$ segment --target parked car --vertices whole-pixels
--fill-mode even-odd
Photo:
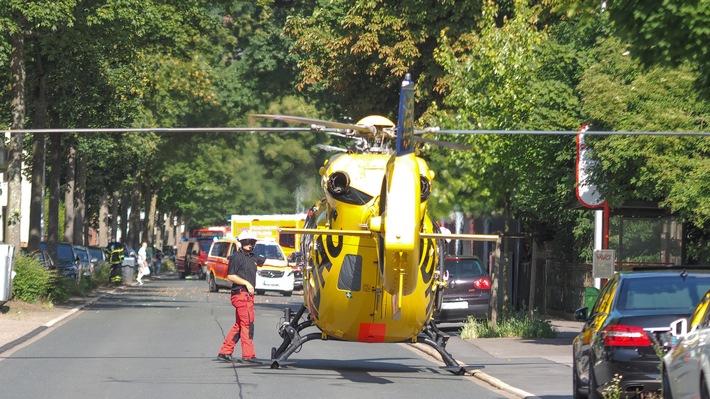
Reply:
[[[697,398],[706,399],[710,397],[710,290],[705,293],[703,298],[696,307],[689,320],[681,319],[671,323],[671,337],[670,341],[671,349],[663,356],[662,372],[662,395],[663,399],[680,398]]]
[[[80,273],[79,269],[80,265],[77,255],[72,245],[67,243],[57,243],[57,256],[54,258],[56,266],[62,276],[76,279],[80,277]],[[48,250],[46,242],[40,242],[40,249],[44,250]]]
[[[94,268],[94,264],[91,262],[89,252],[87,247],[75,245],[73,248],[79,260],[80,270],[81,275],[88,276],[93,275]]]
[[[43,267],[50,270],[56,270],[56,265],[53,259],[49,253],[47,249],[40,249],[36,251],[31,252],[26,248],[22,248],[22,253],[28,256],[31,256],[38,260]]]
[[[292,267],[294,274],[294,289],[303,289],[303,271],[304,263],[300,251],[293,251],[289,256],[288,260],[288,264]]]
[[[256,242],[253,251],[256,255],[265,258],[265,263],[257,268],[257,273],[255,290],[257,294],[262,295],[267,291],[273,291],[281,293],[284,296],[291,296],[294,289],[294,271],[288,264],[284,251],[275,241],[269,240],[261,240]]]
[[[184,279],[188,276],[195,275],[201,280],[206,278],[207,274],[206,262],[212,240],[198,240],[190,238],[179,243],[175,259],[175,265],[180,279]]]
[[[217,292],[220,288],[231,289],[232,285],[231,281],[227,280],[227,275],[229,258],[239,247],[238,241],[234,238],[222,238],[214,240],[210,248],[206,262],[207,274],[206,278],[210,292]]]
[[[444,278],[447,284],[443,291],[443,298],[441,309],[433,315],[436,322],[457,322],[466,321],[468,317],[479,318],[486,318],[488,313],[490,298],[491,280],[478,257],[474,256],[457,256],[444,259]]]
[[[678,319],[687,319],[710,287],[710,270],[695,271],[672,268],[617,273],[602,289],[591,311],[586,307],[576,310],[576,320],[585,322],[581,331],[573,340],[573,394],[575,398],[587,397],[591,399],[601,398],[605,390],[614,384],[613,379],[618,374],[621,378],[617,385],[624,394],[635,395],[651,392],[655,393],[661,389],[660,360],[656,348],[662,348],[660,343],[666,341],[670,331],[670,323]]]
[[[96,271],[100,268],[103,263],[108,261],[107,255],[106,251],[102,248],[97,246],[88,246],[87,248],[89,253],[90,261],[92,265],[94,271]]]

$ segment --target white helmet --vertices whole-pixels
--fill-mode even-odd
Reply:
[[[248,230],[245,230],[241,232],[238,238],[238,241],[242,241],[251,240],[255,241],[258,239],[257,238],[252,232]]]

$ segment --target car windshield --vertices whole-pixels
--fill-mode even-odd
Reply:
[[[445,260],[445,268],[449,273],[452,276],[459,278],[471,278],[485,276],[486,274],[479,260],[471,258],[465,259],[449,259]]]
[[[61,244],[57,246],[57,258],[60,260],[64,261],[73,262],[74,260],[74,254],[70,245],[61,245]]]
[[[690,276],[683,278],[675,276],[659,276],[639,278],[630,278],[623,281],[617,300],[617,308],[622,310],[680,309],[692,310],[704,295],[710,287],[710,278],[703,278]]]
[[[257,255],[262,256],[268,259],[285,260],[282,252],[277,245],[269,244],[257,243],[254,248],[253,252]]]
[[[76,253],[80,260],[87,262],[89,261],[89,257],[87,252],[85,250],[81,249],[76,249]]]
[[[102,250],[99,248],[89,248],[89,252],[90,252],[92,258],[101,259],[103,255]]]
[[[200,240],[198,241],[200,249],[201,249],[203,253],[209,253],[211,245],[212,245],[213,241],[214,240],[210,239],[208,240]]]

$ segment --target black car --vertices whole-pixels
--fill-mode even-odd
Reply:
[[[39,261],[41,265],[47,269],[52,270],[56,270],[56,265],[53,259],[49,253],[47,249],[40,249],[36,251],[29,252],[27,248],[22,248],[22,253],[28,256],[34,257],[35,259]]]
[[[72,245],[67,243],[57,243],[57,254],[55,259],[56,267],[62,276],[75,279],[79,278],[79,259]],[[48,248],[46,242],[40,242],[40,250],[47,250]]]
[[[670,324],[677,319],[689,317],[710,286],[710,270],[695,271],[671,268],[663,270],[634,271],[618,273],[603,287],[591,311],[587,307],[576,310],[576,320],[585,322],[581,331],[573,340],[573,393],[575,398],[587,397],[592,399],[601,398],[608,387],[615,385],[612,380],[617,375],[621,378],[617,385],[625,395],[636,395],[649,392],[656,394],[661,389],[660,368],[661,361],[659,357],[665,349],[662,343],[669,342]]]
[[[443,302],[440,310],[433,315],[436,322],[457,322],[466,321],[468,317],[477,318],[486,318],[488,313],[490,297],[491,281],[479,258],[475,256],[458,256],[446,258],[444,262],[444,278],[447,284],[443,292]]]

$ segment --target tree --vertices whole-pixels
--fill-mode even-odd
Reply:
[[[597,60],[588,67],[579,85],[583,98],[583,108],[599,129],[626,131],[707,131],[710,115],[710,105],[694,86],[698,76],[688,64],[673,68],[657,66],[646,69],[636,60],[625,54],[625,46],[616,38],[607,38],[596,48]],[[700,137],[644,137],[623,135],[597,140],[593,143],[595,156],[601,160],[601,170],[596,174],[598,184],[611,204],[618,205],[631,198],[658,202],[697,227],[706,230],[710,227],[710,210],[705,202],[710,190],[710,140]]]
[[[443,32],[436,56],[446,72],[436,87],[443,95],[442,103],[434,105],[428,112],[434,123],[445,128],[468,129],[541,129],[570,128],[570,124],[578,123],[574,106],[576,99],[568,82],[561,81],[546,65],[559,59],[560,50],[570,51],[554,43],[545,30],[538,29],[539,7],[528,7],[525,2],[517,1],[514,16],[498,24],[496,8],[490,5],[483,7],[483,19],[478,27],[454,42]],[[479,214],[494,214],[500,212],[508,218],[515,216],[538,222],[558,212],[562,203],[572,200],[573,162],[570,149],[574,146],[572,138],[552,137],[472,135],[462,140],[471,146],[472,150],[448,154],[432,153],[434,161],[442,167],[439,185],[448,189],[435,192],[450,208],[456,205]],[[568,170],[568,174],[560,174],[560,167]],[[446,164],[456,166],[443,169]]]
[[[637,0],[625,1],[593,2],[558,0],[546,0],[553,6],[571,16],[582,16],[583,20],[594,19],[603,14],[611,22],[615,36],[621,40],[632,55],[638,58],[644,66],[680,66],[684,64],[696,72],[699,83],[705,95],[709,95],[710,72],[706,67],[710,61],[710,32],[707,28],[710,24],[710,4],[703,1],[649,1]]]
[[[72,23],[70,10],[76,4],[73,0],[50,2],[38,1],[1,0],[0,5],[0,31],[3,39],[8,40],[11,50],[9,60],[11,75],[12,121],[10,128],[15,129],[24,129],[26,104],[25,91],[26,63],[25,45],[26,39],[31,33],[28,27],[40,30]],[[8,176],[8,216],[5,222],[5,241],[17,247],[20,245],[19,225],[21,196],[21,166],[23,150],[23,134],[12,134],[10,142]]]

